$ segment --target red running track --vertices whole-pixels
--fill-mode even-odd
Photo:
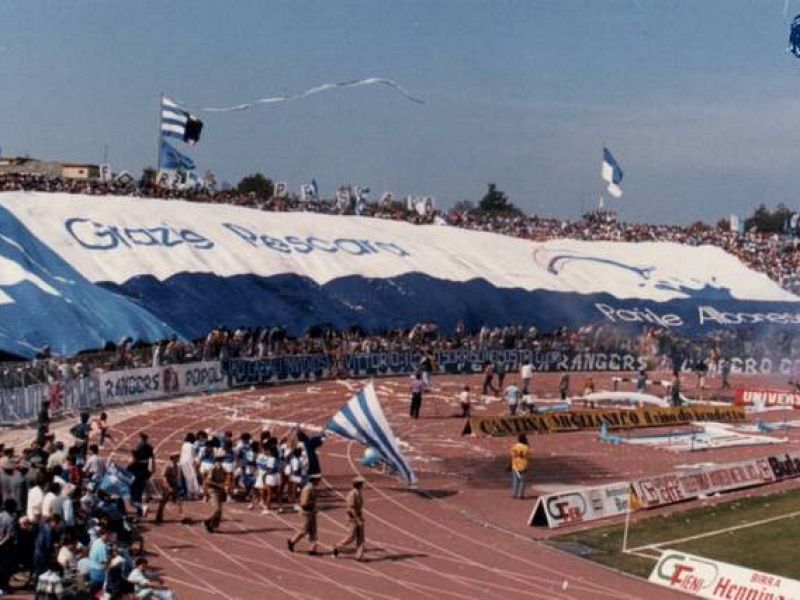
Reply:
[[[480,440],[460,436],[462,420],[447,417],[455,412],[455,395],[465,379],[437,380],[438,391],[427,399],[420,422],[407,420],[407,380],[380,380],[375,385],[389,420],[419,474],[419,492],[409,491],[397,481],[360,467],[361,447],[331,436],[323,447],[324,495],[319,521],[321,542],[329,545],[344,536],[346,518],[343,502],[353,476],[362,472],[367,478],[365,492],[368,551],[361,564],[347,554],[337,560],[328,555],[308,556],[300,542],[297,553],[288,553],[285,542],[301,519],[294,512],[267,515],[247,510],[244,503],[227,502],[221,531],[209,535],[198,522],[210,511],[203,502],[184,503],[184,515],[193,518],[193,525],[184,525],[172,507],[167,508],[167,522],[160,526],[145,525],[145,537],[152,564],[181,598],[203,599],[352,599],[499,598],[623,600],[680,598],[678,594],[557,551],[534,538],[525,521],[533,500],[510,500],[506,473],[483,478],[487,465],[500,464],[496,440]],[[186,432],[207,429],[258,432],[264,427],[281,434],[291,421],[319,428],[351,395],[356,383],[343,381],[232,392],[174,406],[156,406],[150,412],[111,424],[119,460],[125,459],[139,431],[148,431],[160,459],[177,450]],[[561,434],[560,443],[570,445],[573,434]],[[481,409],[496,412],[502,409],[499,403]]]

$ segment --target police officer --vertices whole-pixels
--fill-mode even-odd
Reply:
[[[355,542],[356,546],[356,551],[355,558],[359,561],[363,560],[365,549],[365,530],[363,509],[364,505],[363,495],[362,491],[365,480],[362,476],[358,476],[353,479],[353,488],[349,493],[346,500],[347,508],[349,534],[344,539],[334,546],[333,555],[337,557],[343,548]]]
[[[212,514],[204,522],[204,526],[209,533],[213,533],[220,525],[222,518],[223,504],[227,497],[225,485],[226,484],[227,474],[222,465],[222,456],[217,455],[214,459],[214,465],[212,469],[208,474],[208,488],[213,508]]]
[[[294,552],[295,546],[303,537],[307,536],[311,546],[309,553],[311,555],[316,555],[318,543],[317,518],[317,505],[316,507],[317,489],[322,476],[318,473],[310,475],[308,483],[302,489],[299,503],[302,511],[303,519],[303,527],[291,538],[287,540],[287,545],[290,552]]]

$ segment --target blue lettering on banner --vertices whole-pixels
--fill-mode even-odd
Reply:
[[[223,370],[228,376],[230,386],[251,385],[290,380],[303,380],[327,376],[329,369],[329,363],[327,355],[300,355],[298,356],[289,356],[267,359],[239,359],[223,362]]]
[[[165,224],[151,227],[120,227],[96,222],[86,218],[75,217],[66,220],[64,225],[69,235],[85,249],[99,251],[107,251],[122,247],[129,248],[146,247],[170,248],[182,245],[187,245],[199,250],[213,249],[216,243],[207,237],[189,229],[177,229]],[[395,243],[379,241],[342,238],[327,240],[312,235],[305,238],[292,235],[282,237],[262,233],[258,234],[241,225],[225,222],[222,226],[252,247],[268,249],[285,254],[309,254],[316,251],[328,253],[341,253],[358,256],[386,253],[401,257],[411,256],[409,252]]]
[[[352,256],[363,256],[369,254],[378,254],[382,251],[402,257],[411,256],[408,251],[393,243],[379,242],[368,240],[356,240],[349,238],[340,238],[330,241],[313,236],[304,239],[295,235],[289,235],[282,237],[264,234],[258,234],[245,227],[231,223],[222,223],[223,227],[255,248],[263,247],[284,254],[291,254],[295,252],[302,254],[309,254],[317,250],[330,253],[343,252]]]
[[[84,218],[77,217],[66,220],[64,224],[67,231],[82,247],[91,250],[112,250],[121,246],[129,248],[137,246],[169,248],[185,244],[199,250],[207,250],[214,247],[214,242],[207,238],[189,229],[183,229],[177,230],[167,225],[162,225],[150,227],[132,228],[127,227],[123,228],[111,225],[106,225]]]
[[[189,368],[185,371],[182,388],[189,389],[206,387],[211,388],[223,382],[225,378],[217,366],[207,366],[209,367]]]
[[[112,400],[116,397],[133,397],[158,392],[161,385],[161,373],[154,374],[140,374],[127,376],[123,374],[118,378],[113,380],[109,380],[105,382],[105,397]]]
[[[395,243],[347,238],[338,238],[330,241],[314,236],[304,238],[292,235],[282,237],[255,232],[241,225],[225,222],[222,226],[252,247],[262,247],[285,254],[290,254],[294,253],[307,254],[317,251],[332,253],[340,252],[354,256],[387,253],[402,257],[410,256],[409,252]]]
[[[418,370],[423,357],[421,353],[409,350],[351,354],[343,356],[340,362],[334,362],[326,355],[291,356],[268,359],[232,359],[223,364],[223,370],[228,375],[230,387],[286,381],[298,381],[331,376],[340,373],[353,377],[376,375],[408,375]],[[457,349],[434,351],[433,357],[438,373],[457,374],[480,372],[486,362],[501,363],[507,371],[517,370],[525,363],[530,361],[535,371],[547,372],[558,371],[633,371],[647,367],[646,358],[630,353],[537,351],[526,349],[494,349],[472,350]]]

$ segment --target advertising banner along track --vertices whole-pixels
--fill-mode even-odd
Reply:
[[[664,550],[649,578],[650,582],[699,598],[710,600],[800,600],[800,581],[674,550]]]
[[[599,428],[604,425],[611,429],[626,429],[689,424],[694,421],[709,421],[729,423],[742,422],[747,418],[743,407],[726,407],[699,405],[688,407],[676,407],[660,408],[575,410],[531,415],[513,416],[477,416],[468,418],[462,431],[462,435],[470,434],[479,437],[491,437],[516,436],[522,433],[534,432],[541,433],[555,433]]]
[[[800,477],[800,453],[778,453],[759,458],[727,463],[707,465],[699,469],[677,471],[636,479],[631,484],[636,497],[637,508],[651,508],[673,504],[709,495]]]
[[[529,518],[529,525],[545,525],[551,528],[558,528],[568,525],[610,517],[624,515],[629,508],[631,486],[629,482],[617,482],[598,486],[561,491],[550,494],[539,496]]]
[[[734,403],[740,406],[754,406],[759,408],[772,407],[800,408],[800,392],[783,390],[769,389],[740,389],[735,390]]]

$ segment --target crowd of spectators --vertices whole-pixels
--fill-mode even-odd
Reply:
[[[39,176],[13,174],[0,176],[0,191],[23,190],[98,195],[119,195],[168,199],[181,199],[207,203],[228,204],[275,212],[311,212],[344,215],[352,214],[383,219],[402,220],[418,224],[441,224],[541,241],[561,238],[633,242],[664,241],[696,246],[705,244],[717,246],[736,256],[750,267],[765,274],[790,291],[800,294],[800,247],[795,240],[774,234],[752,231],[741,233],[727,228],[698,223],[689,226],[628,223],[617,220],[613,214],[606,212],[589,213],[579,220],[566,220],[518,214],[502,215],[483,214],[473,211],[439,211],[431,206],[421,212],[403,202],[390,198],[372,202],[352,197],[345,201],[333,199],[302,199],[294,195],[265,199],[253,193],[239,193],[232,189],[212,191],[208,188],[178,190],[156,186],[152,180],[137,181],[131,177],[119,178],[107,182],[69,180]]]
[[[204,337],[193,340],[182,340],[176,337],[150,344],[125,338],[116,344],[109,344],[101,351],[84,353],[73,357],[54,356],[47,346],[31,361],[0,364],[0,388],[15,388],[37,383],[46,383],[80,378],[98,370],[108,371],[240,358],[274,358],[282,356],[324,354],[331,358],[331,364],[340,364],[340,358],[347,354],[396,351],[415,351],[422,355],[457,349],[474,351],[504,349],[530,350],[536,352],[605,352],[630,353],[646,357],[657,370],[671,371],[675,361],[713,361],[720,356],[779,359],[800,356],[800,340],[782,331],[756,338],[750,329],[718,330],[700,338],[690,338],[668,329],[648,326],[638,330],[623,329],[606,324],[594,324],[575,329],[564,327],[544,333],[532,326],[508,325],[501,327],[483,327],[471,332],[460,321],[451,334],[443,333],[437,323],[420,323],[409,329],[395,329],[382,332],[367,332],[356,326],[342,331],[327,327],[314,327],[298,337],[289,336],[283,327],[241,327],[231,329],[219,326]]]
[[[78,600],[138,598],[174,600],[174,595],[148,572],[140,523],[145,513],[142,502],[130,510],[123,498],[130,497],[133,503],[136,488],[144,490],[155,469],[155,456],[146,434],[141,434],[139,443],[130,454],[130,461],[117,466],[103,450],[107,426],[104,412],[91,422],[88,412],[60,440],[50,431],[48,408],[44,404],[39,414],[36,437],[22,448],[0,442],[0,596],[32,590],[37,600]]]

